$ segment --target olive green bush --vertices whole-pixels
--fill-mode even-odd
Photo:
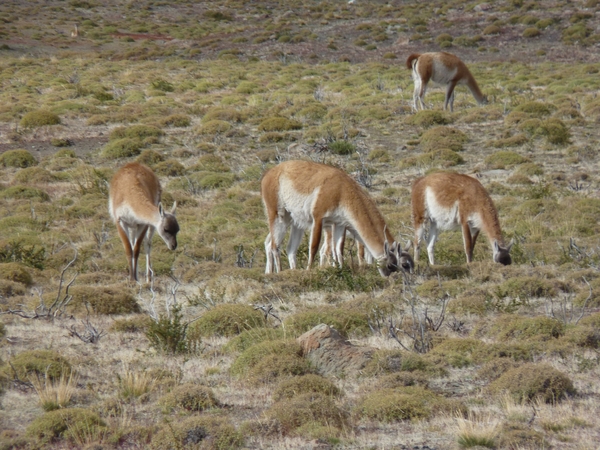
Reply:
[[[33,155],[28,151],[24,149],[19,149],[15,150],[9,150],[5,152],[0,155],[0,165],[4,167],[27,168],[36,165],[37,161]]]

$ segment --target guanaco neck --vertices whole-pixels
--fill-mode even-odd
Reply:
[[[483,230],[487,236],[491,246],[493,247],[494,241],[497,241],[499,245],[504,245],[502,233],[497,211],[490,197],[486,195],[481,213],[482,214]]]
[[[481,91],[475,79],[467,68],[466,81],[467,79],[467,85],[478,104],[483,104],[485,100],[485,97]]]

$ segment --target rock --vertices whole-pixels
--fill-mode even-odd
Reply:
[[[303,349],[304,356],[310,360],[322,375],[333,375],[342,373],[350,375],[364,368],[372,357],[374,349],[366,347],[358,347],[351,344],[347,341],[334,329],[325,324],[320,324],[304,334],[297,339]]]

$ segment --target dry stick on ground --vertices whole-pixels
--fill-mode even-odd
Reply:
[[[554,306],[554,302],[551,297],[546,304],[546,309],[549,302],[550,308],[549,314],[555,319],[560,321],[566,325],[572,322],[576,313],[572,295],[568,295],[567,297],[559,301],[559,311],[555,311]],[[573,324],[577,325],[584,316],[586,312],[587,305],[592,297],[593,290],[590,284],[585,277],[582,277],[583,281],[588,285],[589,293],[581,308],[581,312]]]
[[[98,331],[90,322],[89,319],[89,310],[87,302],[86,304],[87,316],[85,321],[81,320],[84,326],[84,330],[81,335],[76,329],[74,324],[69,327],[63,327],[68,331],[70,336],[79,338],[82,341],[86,343],[96,343],[107,333],[103,330]]]
[[[409,350],[401,341],[396,332],[400,331],[412,341],[412,350],[418,353],[427,353],[431,348],[431,340],[430,331],[436,331],[440,329],[445,319],[445,312],[449,297],[447,293],[440,299],[442,303],[442,308],[437,319],[430,317],[427,308],[422,309],[418,296],[413,291],[409,281],[408,274],[404,274],[403,283],[403,296],[409,305],[412,319],[412,328],[410,332],[401,328],[403,318],[397,327],[390,317],[388,329],[391,338],[392,336],[404,349]],[[438,279],[441,287],[441,282],[438,275]]]
[[[267,321],[269,315],[282,322],[282,320],[276,315],[272,312],[274,308],[271,304],[265,305],[258,305],[254,304],[251,306],[253,306],[255,310],[261,310],[263,313],[265,317],[265,321]]]
[[[53,319],[64,314],[66,307],[72,299],[72,295],[69,294],[69,289],[75,281],[79,273],[77,271],[72,279],[66,284],[64,296],[61,299],[61,294],[63,286],[65,273],[75,262],[77,260],[78,254],[77,249],[75,249],[75,254],[73,258],[62,270],[60,277],[58,290],[56,298],[52,304],[48,307],[46,306],[42,295],[42,291],[37,291],[40,298],[40,304],[36,307],[34,311],[27,311],[23,309],[0,311],[0,315],[7,314],[11,314],[30,319]]]

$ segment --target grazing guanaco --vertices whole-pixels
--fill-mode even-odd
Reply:
[[[427,251],[430,264],[435,264],[434,253],[434,247],[440,231],[461,228],[466,256],[469,264],[473,259],[473,250],[478,236],[481,229],[487,235],[493,252],[493,260],[504,265],[508,265],[512,262],[509,252],[513,242],[504,247],[500,224],[497,211],[490,196],[478,180],[467,175],[447,172],[437,172],[418,179],[413,182],[411,195],[413,223],[415,231],[414,260],[418,262],[419,256],[419,248],[428,223]]]
[[[269,233],[265,241],[266,261],[266,273],[281,271],[280,248],[288,228],[290,228],[290,234],[287,250],[290,268],[296,269],[296,253],[305,230],[310,229],[308,268],[312,265],[321,241],[323,227],[333,227],[334,241],[338,242],[347,229],[357,237],[378,262],[378,267],[382,276],[388,276],[392,273],[401,269],[411,271],[413,267],[412,257],[397,244],[388,228],[382,215],[373,201],[349,175],[341,170],[327,165],[306,161],[286,161],[266,171],[261,181],[261,193],[269,227]]]
[[[177,248],[176,236],[180,229],[175,215],[176,203],[170,213],[164,211],[161,201],[161,188],[159,180],[152,170],[143,164],[135,163],[129,163],[118,170],[110,182],[109,195],[109,211],[114,221],[125,250],[129,266],[130,279],[134,282],[138,280],[137,272],[138,260],[142,242],[144,242],[146,257],[146,281],[149,282],[151,278],[150,258],[151,242],[155,229],[171,251]]]
[[[424,99],[428,83],[432,81],[446,86],[444,106],[445,111],[449,105],[451,111],[453,111],[454,95],[454,90],[457,84],[465,84],[470,90],[478,104],[482,105],[487,103],[487,99],[481,91],[474,77],[464,63],[455,55],[445,52],[431,52],[420,54],[412,54],[407,58],[406,65],[408,69],[412,71],[414,83],[413,106],[414,110],[418,112],[418,104],[421,104],[422,109],[425,109]]]

